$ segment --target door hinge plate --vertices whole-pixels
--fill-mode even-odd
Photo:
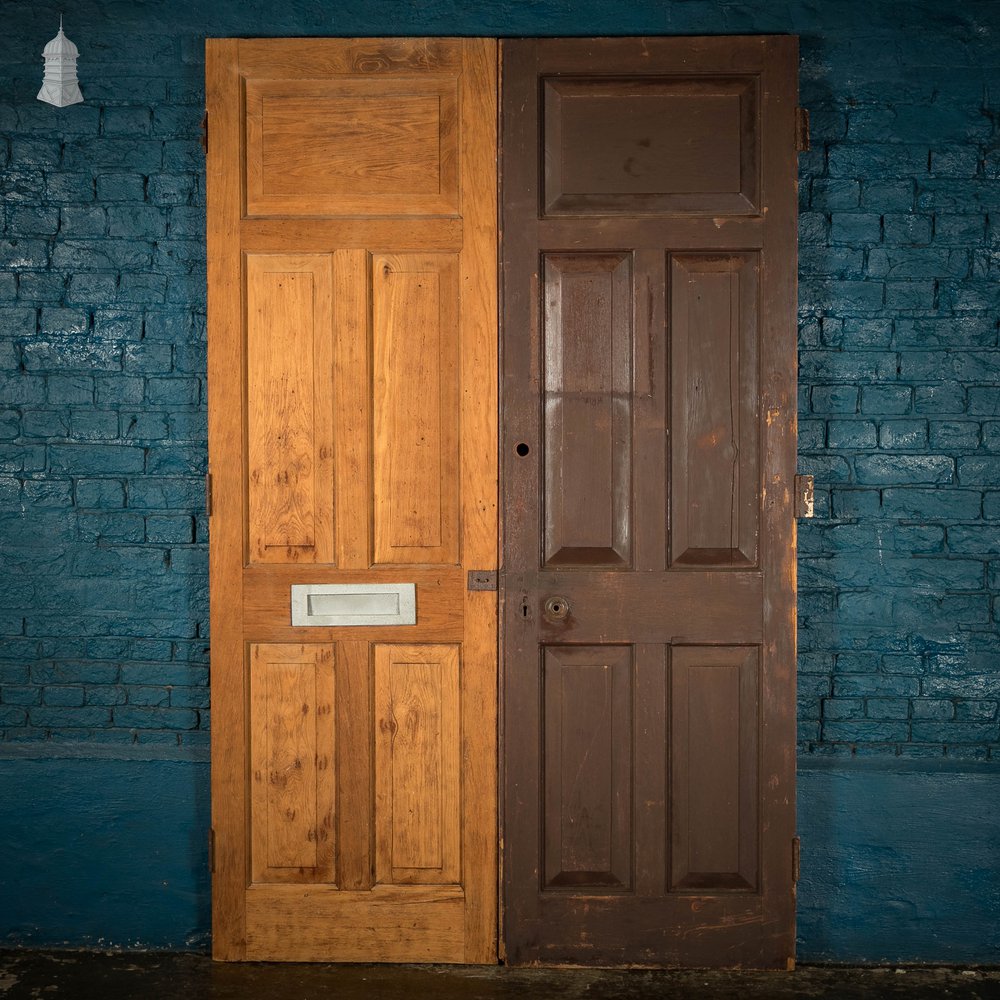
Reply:
[[[205,478],[205,507],[207,516],[211,516],[213,512],[213,481],[211,473],[206,473]]]
[[[807,108],[798,107],[796,110],[796,148],[799,153],[810,151],[810,131],[809,112]]]
[[[798,883],[800,879],[800,838],[796,836],[792,838],[792,873],[794,882]]]
[[[469,591],[497,591],[498,587],[496,571],[469,570],[468,575],[468,583],[467,587]]]
[[[200,144],[203,151],[207,156],[208,150],[208,113],[206,110],[200,122]]]
[[[210,873],[214,874],[216,869],[215,860],[216,853],[215,850],[215,833],[214,828],[210,828],[208,838],[208,857]]]
[[[815,514],[814,479],[813,475],[795,475],[795,518],[813,518]]]

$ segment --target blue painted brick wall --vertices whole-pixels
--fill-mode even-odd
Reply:
[[[5,6],[0,68],[0,161],[3,204],[0,262],[0,726],[4,740],[199,744],[208,725],[207,585],[201,477],[205,469],[204,168],[198,143],[205,35],[798,33],[802,40],[802,102],[812,110],[813,148],[800,160],[800,466],[817,477],[817,520],[800,526],[800,722],[804,752],[986,758],[998,750],[1000,545],[1000,142],[997,133],[1000,5],[984,0],[954,5],[847,0],[836,3],[695,0],[518,4],[430,0],[422,5],[289,1],[283,5],[155,0],[137,6],[82,0],[67,12],[67,32],[79,46],[84,105],[58,110],[37,102],[41,49],[57,25],[57,5],[20,1]]]

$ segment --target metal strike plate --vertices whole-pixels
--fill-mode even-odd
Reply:
[[[291,585],[291,621],[293,626],[395,626],[416,624],[415,583],[356,583],[350,584]]]
[[[795,475],[795,517],[800,518],[813,518],[815,514],[814,487],[814,477],[810,475]]]
[[[470,591],[497,591],[497,573],[494,571],[485,571],[469,570],[467,580],[467,589]]]

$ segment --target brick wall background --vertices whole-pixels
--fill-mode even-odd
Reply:
[[[5,0],[0,37],[0,794],[0,900],[0,939],[10,944],[143,948],[205,948],[209,930],[206,559],[201,476],[205,466],[203,160],[198,144],[205,36],[797,33],[801,39],[801,95],[813,118],[813,151],[801,158],[801,469],[817,474],[819,517],[800,527],[800,771],[798,795],[803,871],[798,897],[799,957],[805,961],[995,962],[1000,940],[1000,871],[996,868],[1000,577],[1000,140],[1000,5],[992,0],[837,0],[529,0],[336,0],[212,0],[79,0],[64,10],[50,0]],[[60,110],[38,103],[42,47],[55,33],[61,8],[69,37],[79,46],[84,105]]]

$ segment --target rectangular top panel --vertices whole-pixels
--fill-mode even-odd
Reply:
[[[758,215],[760,159],[757,77],[647,75],[612,78],[596,75],[571,79],[550,77],[543,81],[544,190],[543,211],[546,216],[627,214],[632,216],[673,214]]]

